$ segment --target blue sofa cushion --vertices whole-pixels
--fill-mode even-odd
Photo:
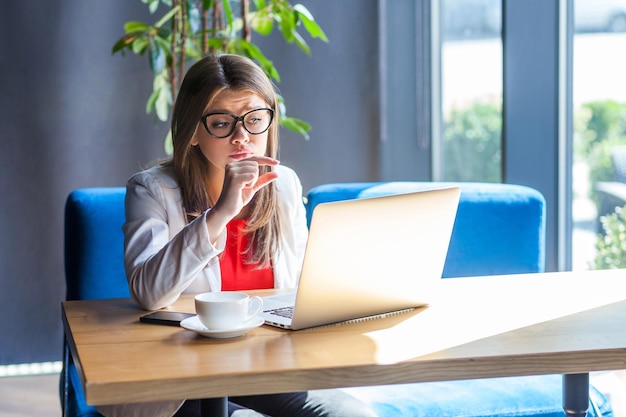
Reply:
[[[97,411],[95,407],[87,404],[85,398],[80,379],[74,364],[73,363],[68,366],[68,391],[66,409],[67,416],[78,417],[102,417],[102,415]]]
[[[122,226],[125,220],[125,210],[124,205],[125,187],[102,187],[73,190],[67,198],[65,209],[65,266],[67,293],[66,300],[118,298],[125,298],[130,296],[124,268],[123,237]]]
[[[443,272],[443,277],[456,277],[543,272],[545,263],[545,199],[537,190],[524,186],[507,184],[438,182],[440,183],[400,181],[381,183],[345,183],[321,185],[311,189],[307,196],[307,213],[309,222],[315,206],[320,203],[346,199],[363,198],[454,186],[461,186],[461,195],[457,215]]]
[[[460,417],[562,417],[564,414],[562,406],[562,376],[558,375],[533,376],[440,382],[414,384],[348,388],[343,390],[370,404],[380,417]],[[613,417],[613,413],[609,400],[591,386],[589,416]]]

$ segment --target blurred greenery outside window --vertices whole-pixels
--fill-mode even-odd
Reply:
[[[626,103],[621,103],[611,100],[584,103],[574,111],[574,162],[587,162],[589,169],[589,177],[591,185],[589,197],[598,204],[598,197],[594,190],[597,182],[614,180],[616,175],[615,168],[611,158],[612,153],[616,147],[626,145]]]
[[[623,82],[623,74],[626,63],[621,52],[626,44],[626,0],[573,0],[575,29],[573,58],[574,81],[573,142],[574,186],[574,201],[587,202],[577,206],[582,210],[573,214],[583,222],[592,220],[594,226],[589,230],[595,238],[593,258],[588,261],[588,267],[593,269],[626,268],[626,206],[626,177],[623,169],[626,165],[626,89]],[[595,214],[587,211],[584,206],[595,209]]]
[[[501,16],[501,7],[500,0],[440,0],[440,12],[442,103],[441,115],[442,123],[442,173],[444,181],[502,182],[501,158],[502,110],[502,86],[496,75],[502,73]]]
[[[502,115],[500,103],[480,102],[475,102],[466,107],[453,109],[444,118],[444,178],[449,181],[464,181],[501,182],[501,147]]]

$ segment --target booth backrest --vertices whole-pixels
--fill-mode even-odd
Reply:
[[[65,212],[65,250],[66,300],[114,298],[130,297],[124,269],[123,238],[122,226],[125,220],[124,200],[125,196],[125,187],[101,187],[72,190],[66,201]]]
[[[316,204],[347,199],[362,198],[450,186],[460,186],[462,191],[443,276],[452,277],[537,272],[543,272],[545,261],[545,200],[539,192],[529,187],[507,184],[468,183],[396,182],[343,183],[322,185],[312,188],[307,195],[307,214],[309,221]],[[123,262],[123,236],[121,228],[124,222],[125,187],[98,187],[73,190],[67,198],[65,216],[65,260],[67,299],[87,299],[129,297]]]
[[[443,277],[456,277],[543,272],[545,267],[545,200],[541,193],[530,187],[509,184],[491,183],[419,182],[391,182],[343,183],[320,185],[310,190],[307,196],[308,221],[316,205],[321,203],[349,199],[370,197],[454,186],[459,186],[461,190],[460,202],[443,273]]]

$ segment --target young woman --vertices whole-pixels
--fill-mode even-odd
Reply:
[[[134,175],[127,183],[125,237],[125,262],[130,291],[135,301],[145,309],[154,310],[170,305],[183,293],[289,287],[297,286],[307,235],[301,183],[294,171],[280,164],[277,159],[278,139],[278,109],[273,85],[260,68],[249,59],[235,55],[206,56],[190,68],[181,86],[173,111],[172,126],[174,153],[171,161],[160,164]],[[375,416],[371,410],[355,398],[335,389],[297,393],[230,398],[229,411],[234,415],[250,415],[248,410],[235,410],[245,407],[270,416],[323,416],[330,417]],[[201,400],[101,407],[104,415],[202,416]]]

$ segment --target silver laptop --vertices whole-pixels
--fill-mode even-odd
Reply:
[[[302,270],[297,291],[290,293],[264,297],[264,309],[262,316],[267,324],[294,330],[335,323],[414,308],[427,304],[442,273],[460,196],[460,187],[318,204],[313,212]]]

